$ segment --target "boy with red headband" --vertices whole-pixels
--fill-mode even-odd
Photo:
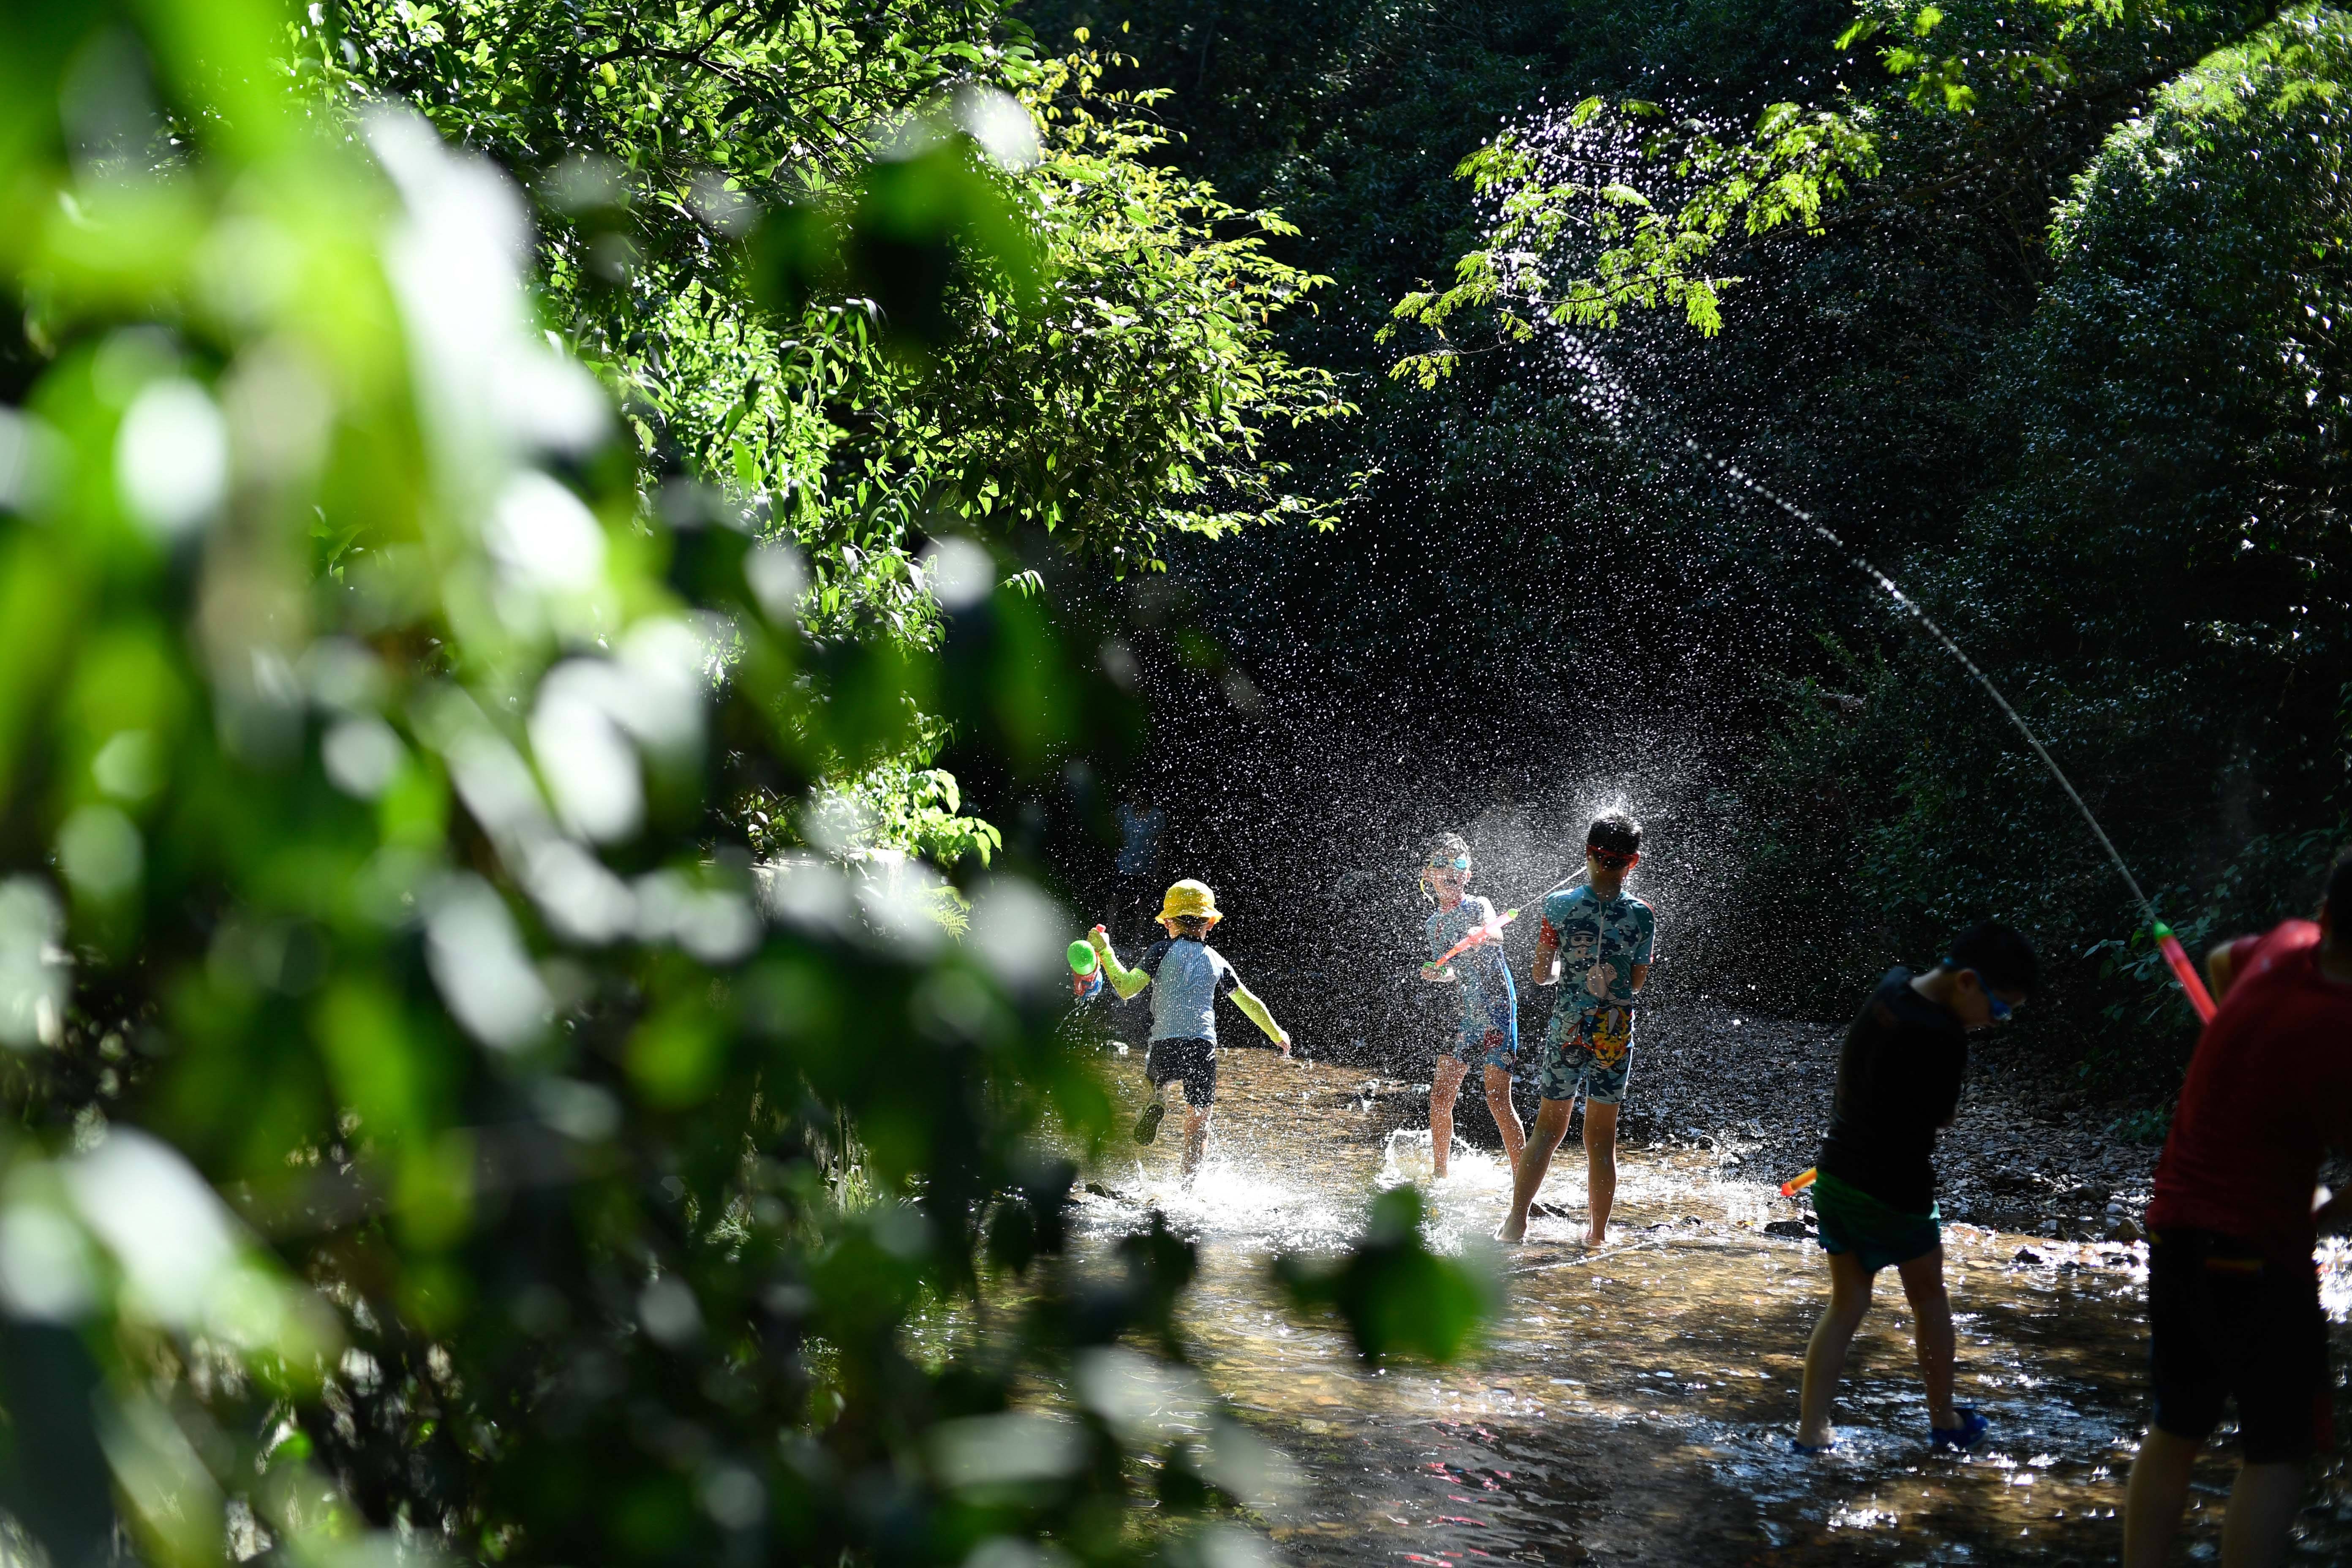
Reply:
[[[2326,1152],[2352,1152],[2352,847],[2333,862],[2315,921],[2294,920],[2213,949],[2207,966],[2220,1009],[2203,1029],[2186,1076],[2145,1221],[2151,1236],[2147,1288],[2154,1395],[2153,1422],[2131,1470],[2125,1511],[2124,1560],[2128,1568],[2151,1568],[2166,1561],[2187,1500],[2193,1465],[2231,1397],[2236,1401],[2242,1463],[2224,1521],[2220,1560],[2233,1568],[2278,1563],[2285,1554],[2315,1451],[2333,1446],[2327,1338],[2313,1255],[2316,1233],[2352,1222],[2352,1194],[2338,1194],[2315,1209],[2319,1164]]]
[[[1612,812],[1594,820],[1587,836],[1587,886],[1549,894],[1544,900],[1531,979],[1538,986],[1559,984],[1538,1063],[1540,1108],[1516,1169],[1512,1209],[1498,1236],[1513,1243],[1524,1237],[1528,1213],[1580,1097],[1585,1102],[1584,1142],[1588,1158],[1588,1246],[1603,1246],[1615,1187],[1615,1134],[1618,1113],[1629,1082],[1634,999],[1646,982],[1654,946],[1655,917],[1649,905],[1623,890],[1623,882],[1639,860],[1643,828],[1629,816]]]

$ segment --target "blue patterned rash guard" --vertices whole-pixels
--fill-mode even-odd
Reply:
[[[1450,964],[1460,990],[1460,1036],[1465,1044],[1483,1052],[1487,1035],[1500,1032],[1510,1037],[1509,1049],[1516,1050],[1516,994],[1501,942],[1491,942],[1456,954]],[[1481,896],[1466,896],[1453,909],[1433,911],[1424,923],[1432,962],[1465,938],[1473,928],[1496,918],[1491,903]]]
[[[1558,945],[1561,976],[1546,1037],[1548,1043],[1564,1048],[1583,1045],[1603,1067],[1622,1058],[1631,1048],[1635,1005],[1630,971],[1653,960],[1656,918],[1648,904],[1626,892],[1604,902],[1588,886],[1549,894],[1541,907],[1544,930]]]

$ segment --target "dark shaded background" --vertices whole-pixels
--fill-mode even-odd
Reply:
[[[1328,4],[1031,5],[1024,14],[1049,43],[1080,25],[1139,58],[1129,84],[1164,86],[1179,163],[1238,203],[1276,205],[1302,227],[1288,255],[1335,280],[1289,346],[1345,371],[1363,415],[1287,454],[1328,488],[1368,475],[1342,529],[1181,543],[1164,581],[1068,583],[1110,600],[1155,721],[1131,779],[1086,782],[1095,834],[1057,827],[1049,857],[1081,897],[1106,897],[1103,811],[1122,787],[1147,791],[1171,811],[1170,874],[1205,877],[1232,912],[1219,942],[1320,1049],[1402,1065],[1429,1053],[1427,1000],[1396,1005],[1420,928],[1409,879],[1428,833],[1469,826],[1505,790],[1566,872],[1594,806],[1624,805],[1652,830],[1638,888],[1662,915],[1656,1002],[1733,990],[1794,1015],[1832,1018],[1893,959],[1919,960],[1958,923],[1993,913],[2025,924],[2053,960],[2047,1045],[2108,1072],[2140,1050],[2185,1045],[2187,1014],[2094,945],[2140,923],[2120,881],[1988,702],[1858,574],[1685,446],[1738,466],[1821,516],[1948,621],[2057,745],[2173,921],[2273,919],[2307,898],[2309,836],[2343,818],[2335,682],[2234,654],[2162,672],[2116,666],[2114,641],[2169,626],[2164,593],[2210,594],[2218,583],[2187,527],[2138,552],[2069,544],[2080,500],[2016,495],[2040,482],[2024,437],[2057,372],[2161,380],[2173,368],[2128,363],[2122,340],[2059,342],[2036,315],[2059,273],[2045,241],[2053,207],[2114,125],[2220,35],[2118,37],[2070,91],[1988,109],[1971,121],[1892,117],[1883,179],[1831,211],[1827,232],[1731,245],[1723,334],[1706,340],[1664,311],[1587,338],[1476,355],[1433,394],[1384,377],[1396,351],[1373,342],[1393,301],[1478,242],[1470,193],[1453,167],[1498,127],[1596,93],[1648,98],[1733,132],[1778,98],[1830,104],[1842,82],[1886,97],[1876,62],[1832,50],[1849,8],[1831,4]],[[2234,451],[2193,453],[2180,431],[2112,460],[2148,479],[2154,517],[2261,483]],[[2186,754],[2143,721],[2127,744],[2100,710],[2179,688],[2237,742]],[[2240,574],[2247,603],[2273,619],[2315,590]],[[2341,595],[2340,540],[2318,593]],[[2299,479],[2324,502],[2336,479]]]

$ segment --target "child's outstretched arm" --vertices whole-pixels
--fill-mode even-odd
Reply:
[[[1130,999],[1150,984],[1150,974],[1140,969],[1129,969],[1123,965],[1115,954],[1106,932],[1098,927],[1089,932],[1087,940],[1102,958],[1104,971],[1116,993],[1122,1000]]]
[[[1553,985],[1558,983],[1557,958],[1559,942],[1558,934],[1547,920],[1539,922],[1538,935],[1532,963],[1530,978],[1533,984],[1539,987]]]
[[[1237,980],[1229,994],[1234,1004],[1274,1043],[1287,1056],[1292,1042],[1289,1036],[1278,1026],[1263,1002]]]

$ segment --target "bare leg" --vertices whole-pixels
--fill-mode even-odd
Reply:
[[[1508,1243],[1524,1239],[1528,1209],[1547,1173],[1552,1154],[1564,1136],[1574,1109],[1574,1101],[1545,1099],[1540,1103],[1536,1125],[1515,1165],[1513,1205],[1497,1237]]]
[[[1801,1420],[1796,1441],[1814,1447],[1834,1441],[1828,1414],[1843,1373],[1852,1338],[1871,1304],[1872,1277],[1852,1253],[1829,1254],[1832,1300],[1816,1325],[1808,1345],[1801,1401]]]
[[[1620,1107],[1615,1104],[1600,1104],[1586,1100],[1582,1138],[1588,1159],[1588,1245],[1598,1247],[1606,1244],[1607,1226],[1616,1184],[1615,1128]]]
[[[1487,1103],[1502,1138],[1507,1163],[1515,1170],[1527,1140],[1511,1099],[1512,1080],[1508,1072],[1489,1063],[1484,1069],[1484,1080]]]
[[[1193,1107],[1187,1103],[1185,1116],[1184,1144],[1180,1171],[1181,1179],[1188,1184],[1196,1174],[1203,1156],[1211,1121],[1212,1109]]]
[[[2131,1468],[2124,1513],[2123,1568],[2163,1568],[2188,1500],[2193,1464],[2203,1446],[2201,1440],[2193,1440],[2150,1426]]]
[[[2305,1491],[2305,1466],[2297,1461],[2242,1465],[2232,1490],[2225,1519],[2221,1547],[2221,1568],[2271,1568],[2284,1558],[2291,1527]]]
[[[1433,1176],[1438,1179],[1446,1178],[1454,1128],[1454,1107],[1468,1065],[1450,1054],[1439,1058],[1434,1070],[1430,1104],[1430,1117]]]
[[[1931,1426],[1949,1430],[1959,1426],[1953,1405],[1956,1340],[1942,1271],[1943,1253],[1939,1245],[1934,1251],[1898,1266],[1899,1278],[1915,1318],[1915,1347],[1928,1400]]]

